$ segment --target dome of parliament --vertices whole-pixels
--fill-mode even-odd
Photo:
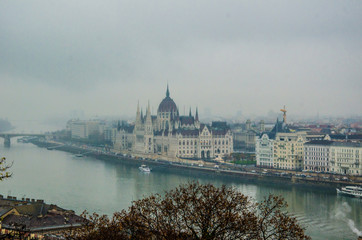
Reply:
[[[158,108],[158,112],[177,112],[177,107],[175,103],[172,98],[170,98],[169,90],[167,86],[166,96],[161,102]]]

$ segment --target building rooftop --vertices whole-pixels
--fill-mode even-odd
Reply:
[[[315,140],[307,142],[306,141],[305,145],[314,145],[331,146],[337,146],[354,147],[362,147],[362,143],[350,142],[340,142],[324,140]]]
[[[306,142],[305,145],[332,145],[333,143],[333,141],[323,140],[314,140],[312,141]]]
[[[77,215],[71,210],[66,210],[54,205],[44,203],[41,199],[40,201],[18,200],[12,197],[4,198],[1,195],[0,200],[0,217],[2,220],[1,228],[12,230],[19,230],[19,226],[23,231],[34,232],[41,232],[58,229],[59,230],[71,227],[79,227],[84,223],[85,219]]]

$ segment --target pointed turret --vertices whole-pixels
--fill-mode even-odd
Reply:
[[[148,105],[146,109],[146,114],[144,117],[144,152],[147,153],[152,153],[154,152],[153,137],[153,127],[152,123],[151,110],[149,101],[148,100]]]
[[[140,113],[139,102],[138,100],[137,108],[136,119],[136,123],[140,121]]]
[[[192,116],[191,111],[191,106],[189,112],[189,117],[191,117]]]
[[[121,127],[120,120],[118,120],[117,129],[117,131],[120,131]]]
[[[145,114],[147,114],[146,117],[151,117],[150,103],[148,100],[148,102],[147,113]]]
[[[141,118],[142,123],[144,121],[143,110],[141,107],[141,117],[140,115]]]
[[[135,129],[134,129],[135,131],[140,129],[142,124],[141,114],[140,113],[139,102],[138,100],[137,109],[136,120],[135,125]]]
[[[148,135],[152,135],[153,131],[152,120],[151,115],[150,104],[148,100],[148,105],[145,118],[145,122],[146,134]]]
[[[167,86],[166,97],[169,97],[170,96],[169,87],[167,83]]]
[[[200,127],[200,125],[198,113],[198,108],[196,107],[195,119],[195,123],[194,124],[196,129],[199,129]]]

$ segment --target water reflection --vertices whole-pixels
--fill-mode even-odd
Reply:
[[[13,141],[10,149],[0,148],[1,154],[14,162],[12,169],[14,178],[0,183],[0,194],[7,195],[11,190],[11,194],[19,198],[24,197],[45,199],[46,202],[55,203],[65,208],[72,209],[79,213],[86,209],[90,212],[96,212],[109,215],[116,211],[129,207],[132,201],[154,193],[162,193],[186,182],[196,179],[203,183],[212,183],[219,187],[223,184],[236,187],[240,191],[256,200],[260,201],[269,194],[282,195],[289,204],[288,211],[294,214],[314,239],[356,239],[356,234],[351,231],[348,223],[351,219],[357,228],[361,229],[362,221],[361,210],[362,200],[352,198],[337,196],[334,189],[322,189],[309,186],[304,187],[281,184],[255,182],[245,179],[238,179],[193,172],[193,171],[155,166],[150,166],[154,169],[151,174],[141,173],[138,169],[139,163],[133,164],[127,164],[115,162],[108,162],[88,157],[79,158],[72,154],[53,150],[51,151],[28,144],[17,143]]]

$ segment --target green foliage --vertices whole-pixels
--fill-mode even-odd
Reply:
[[[231,162],[235,163],[233,164],[248,165],[255,165],[256,163],[256,161],[250,160],[236,160]]]
[[[232,153],[232,156],[234,160],[246,160],[255,161],[256,157],[255,159],[255,154],[251,153]]]

